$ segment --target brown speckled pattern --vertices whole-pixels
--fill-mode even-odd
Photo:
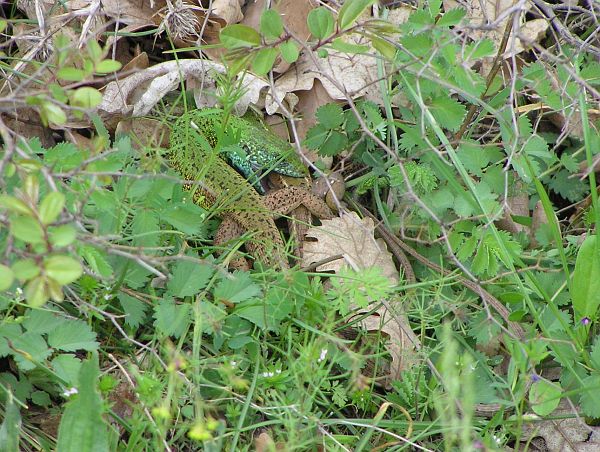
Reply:
[[[216,237],[217,244],[222,244],[232,238],[240,236],[243,231],[251,232],[251,238],[245,243],[248,252],[266,265],[277,268],[289,268],[282,238],[275,224],[273,217],[288,214],[302,204],[319,218],[332,218],[331,212],[325,203],[307,190],[299,187],[289,187],[278,190],[264,197],[260,196],[248,182],[213,151],[201,145],[207,139],[190,124],[200,120],[195,111],[182,116],[175,122],[170,138],[169,160],[171,166],[187,181],[200,181],[194,196],[195,202],[200,202],[200,194],[205,198],[204,206],[212,208],[225,219]]]

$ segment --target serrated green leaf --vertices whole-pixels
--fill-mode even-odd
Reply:
[[[27,243],[35,244],[43,242],[44,236],[44,231],[37,220],[29,216],[18,216],[12,218],[10,222],[10,229],[11,233],[14,237]]]
[[[147,306],[145,303],[129,295],[119,292],[117,295],[123,309],[125,316],[125,323],[133,328],[137,328],[144,320],[146,316]]]
[[[62,193],[57,191],[54,191],[47,194],[44,198],[40,204],[39,209],[39,215],[40,219],[44,225],[50,224],[57,220],[64,207],[65,203],[65,197]]]
[[[266,37],[270,39],[277,39],[283,32],[283,23],[280,16],[278,12],[272,9],[266,9],[262,14],[260,20],[260,30],[262,34]]]
[[[160,331],[163,335],[179,338],[183,334],[190,324],[191,320],[191,308],[189,304],[183,304],[177,305],[170,299],[162,299],[155,308],[154,319],[155,317],[154,327]]]
[[[324,143],[328,136],[329,130],[319,124],[310,128],[306,135],[303,145],[312,150],[317,150]]]
[[[466,14],[466,9],[459,7],[457,8],[453,8],[445,12],[437,22],[437,26],[454,26],[460,23],[463,18],[464,18]]]
[[[108,427],[103,417],[104,412],[102,399],[97,388],[97,382],[100,375],[97,356],[95,353],[90,359],[83,362],[78,377],[79,385],[77,395],[66,404],[59,427],[56,449],[62,452],[78,452],[82,451],[93,452],[109,452],[109,432]]]
[[[344,3],[338,14],[338,22],[340,30],[345,30],[351,26],[356,20],[365,10],[367,8],[373,4],[376,0],[348,0],[344,2]]]
[[[587,416],[594,418],[600,418],[600,375],[595,374],[584,379],[581,383],[580,404],[584,414]]]
[[[106,74],[116,72],[121,69],[122,65],[120,62],[110,59],[105,59],[96,64],[94,69],[96,73],[101,74]]]
[[[532,406],[533,411],[540,416],[548,416],[558,407],[560,400],[562,391],[559,382],[549,382],[545,380],[538,380],[532,384],[529,395],[529,399]]]
[[[434,98],[430,103],[430,110],[432,114],[440,124],[440,126],[451,131],[458,131],[466,114],[466,107],[462,104],[446,95]]]
[[[56,255],[48,258],[44,261],[44,265],[47,275],[62,285],[67,285],[77,280],[81,275],[83,271],[80,262],[70,257],[62,255]]]
[[[252,28],[248,26],[240,24],[233,24],[227,26],[220,31],[220,40],[227,49],[231,50],[241,48],[251,48],[260,45],[260,36],[258,32]]]
[[[173,271],[173,276],[170,280],[167,286],[169,291],[173,296],[180,297],[191,296],[197,294],[201,289],[205,288],[211,277],[214,271],[213,267],[209,265],[186,261],[178,261]]]
[[[72,354],[66,354],[62,353],[51,360],[51,365],[54,372],[68,384],[75,386],[78,382],[78,377],[81,367],[82,362]]]
[[[283,59],[288,63],[293,63],[298,60],[299,55],[299,51],[298,47],[295,42],[289,40],[279,45],[279,50]]]
[[[328,129],[334,129],[339,127],[343,124],[344,118],[344,113],[342,108],[339,104],[333,103],[328,103],[318,108],[316,112],[316,116],[320,124],[324,127]]]
[[[105,278],[112,276],[113,271],[112,267],[109,263],[105,256],[104,252],[92,247],[86,246],[80,248],[80,254],[94,272],[100,275]]]
[[[252,68],[254,72],[258,75],[263,76],[267,74],[273,67],[275,61],[278,55],[278,49],[269,47],[268,48],[264,48],[258,51],[255,57],[252,62]]]
[[[482,58],[487,57],[494,55],[495,51],[495,47],[493,41],[487,38],[470,45],[470,49],[468,46],[466,53],[465,51],[467,61],[478,60]]]
[[[54,329],[48,333],[48,344],[53,348],[69,352],[74,352],[79,350],[94,351],[98,349],[99,345],[96,341],[96,334],[87,323],[79,320],[64,320],[59,328]]]
[[[320,147],[318,151],[319,155],[326,156],[334,156],[340,153],[345,150],[348,144],[348,139],[346,135],[340,132],[336,131],[331,131],[328,135],[324,143]]]
[[[41,335],[35,332],[26,332],[12,340],[14,349],[13,355],[18,364],[20,369],[25,370],[31,370],[37,366],[33,361],[42,362],[52,354],[52,350],[48,346],[46,342]]]
[[[326,7],[317,7],[309,12],[307,19],[307,23],[309,30],[314,37],[319,40],[322,40],[329,36],[333,32],[334,26],[334,19],[332,14]]]
[[[4,291],[8,289],[12,286],[15,276],[12,269],[4,265],[0,264],[0,291]]]
[[[169,205],[161,214],[161,220],[166,221],[167,222],[180,231],[188,235],[198,235],[202,230],[203,223],[205,219],[205,211],[200,207],[195,204],[190,202],[191,203],[174,203]]]
[[[252,282],[250,278],[250,274],[246,272],[234,272],[232,275],[228,275],[221,280],[214,290],[214,295],[215,299],[235,304],[260,295],[261,294],[261,290],[259,286]]]

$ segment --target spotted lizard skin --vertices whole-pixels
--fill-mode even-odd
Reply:
[[[214,208],[224,220],[216,238],[216,243],[220,244],[247,231],[251,233],[251,238],[245,243],[249,253],[267,266],[284,269],[289,267],[283,241],[274,221],[274,217],[287,214],[297,207],[304,205],[319,218],[332,218],[332,213],[324,202],[302,187],[289,187],[278,190],[262,198],[251,184],[212,149],[216,140],[215,131],[222,114],[207,114],[200,109],[185,114],[176,121],[171,132],[168,156],[169,163],[185,180],[196,182],[186,187],[194,192],[194,201],[206,207]],[[276,172],[306,175],[306,170],[299,169],[296,156],[290,158],[286,155],[291,147],[287,142],[273,138],[271,133],[240,118],[231,117],[239,131],[240,147],[252,152],[275,153],[262,159],[270,164]],[[261,137],[265,137],[265,146],[261,148]],[[288,171],[289,167],[297,170]],[[272,148],[274,142],[278,147]],[[254,157],[253,162],[260,160]],[[251,163],[256,167],[261,165]]]

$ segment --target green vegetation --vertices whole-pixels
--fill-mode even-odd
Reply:
[[[63,34],[55,33],[53,57],[46,62],[31,61],[27,77],[12,65],[23,56],[7,45],[0,67],[24,88],[0,97],[0,450],[96,451],[113,450],[472,450],[528,449],[527,423],[569,417],[595,426],[600,418],[600,341],[598,334],[600,299],[600,244],[595,231],[599,210],[595,172],[600,143],[597,108],[600,73],[596,47],[586,41],[595,25],[584,20],[545,38],[530,51],[508,56],[512,18],[500,42],[463,38],[469,20],[463,8],[443,10],[440,1],[419,2],[403,24],[361,16],[374,1],[347,0],[335,15],[324,5],[307,14],[308,42],[290,33],[275,10],[263,11],[258,29],[238,23],[222,28],[219,39],[226,70],[219,77],[220,101],[228,116],[243,93],[235,77],[248,71],[267,76],[278,62],[296,63],[304,52],[325,63],[334,52],[370,57],[378,70],[377,95],[321,105],[301,145],[320,157],[312,171],[330,174],[324,162],[331,158],[347,179],[342,208],[381,219],[376,229],[398,261],[393,281],[383,267],[357,265],[325,271],[257,265],[250,271],[228,271],[227,264],[242,246],[268,238],[286,253],[272,219],[267,230],[249,230],[227,250],[213,241],[224,211],[216,203],[201,203],[171,164],[182,148],[141,145],[132,136],[117,133],[96,110],[103,100],[99,80],[122,67],[93,38],[80,50]],[[199,187],[228,186],[227,174],[235,173],[238,188],[252,189],[236,172],[209,159],[212,143],[196,143],[204,158],[197,163]],[[12,130],[15,108],[35,112],[41,124],[62,131],[53,144]],[[178,111],[191,110],[184,82],[175,101],[158,105],[152,114],[161,124],[181,126]],[[213,123],[218,152],[240,152],[240,120],[233,117],[233,127]],[[6,41],[21,19],[16,10],[5,10],[10,18],[0,22]],[[78,144],[68,140],[77,120],[90,125]],[[382,319],[377,328],[361,328],[365,320]],[[235,218],[248,230],[255,223]],[[280,222],[285,237],[293,234]],[[252,135],[268,132],[257,126]],[[189,133],[176,128],[176,137]]]

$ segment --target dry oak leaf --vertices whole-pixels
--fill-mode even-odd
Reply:
[[[317,240],[304,243],[303,265],[307,266],[336,255],[342,255],[343,257],[317,267],[316,271],[338,271],[344,266],[348,266],[355,270],[373,267],[379,267],[384,275],[394,284],[399,283],[398,272],[394,265],[391,254],[387,249],[384,240],[374,238],[375,226],[373,220],[369,218],[360,219],[354,211],[330,220],[323,220],[321,226],[311,228],[305,236]]]
[[[582,417],[576,417],[573,408],[564,398],[552,414],[552,418],[543,420],[533,413],[523,416],[524,420],[521,440],[523,444],[533,439],[532,444],[536,444],[537,448],[528,450],[542,450],[546,452],[595,452],[600,450],[600,427],[587,425]]]
[[[215,73],[222,74],[226,71],[222,64],[206,60],[192,59],[183,59],[157,64],[120,80],[111,82],[106,87],[102,102],[98,108],[100,113],[107,118],[119,119],[123,117],[145,115],[168,93],[179,88],[181,79],[188,81],[197,81],[199,88],[194,91],[195,101],[198,108],[210,107],[215,105],[215,97],[207,94],[216,90]],[[268,115],[276,112],[279,104],[274,101],[271,91],[267,92],[268,86],[267,82],[251,74],[246,74],[242,82],[244,94],[238,101],[236,105],[237,114],[244,114],[250,104],[260,105],[264,101]],[[296,100],[296,96],[277,91],[276,95],[287,102],[289,109],[294,107]]]
[[[356,213],[352,212],[330,220],[323,220],[321,226],[310,229],[305,236],[318,240],[314,242],[304,242],[303,266],[306,266],[332,256],[342,254],[342,258],[317,267],[317,271],[338,271],[344,266],[349,266],[355,270],[373,267],[381,268],[382,275],[387,277],[391,284],[397,284],[399,280],[392,258],[383,240],[374,238],[375,225],[371,218],[360,219]],[[386,384],[400,377],[402,372],[417,362],[415,350],[420,347],[419,341],[412,331],[404,314],[396,312],[395,306],[385,303],[359,323],[365,331],[380,331],[388,336],[387,347],[392,359],[389,373],[386,377]],[[355,314],[359,317],[372,310],[371,306]],[[375,304],[379,304],[379,300],[374,300]]]
[[[501,43],[508,21],[513,19],[513,11],[518,11],[524,15],[531,6],[531,2],[526,2],[523,6],[519,0],[444,0],[443,4],[446,11],[453,8],[461,7],[466,10],[469,23],[474,26],[467,31],[469,38],[476,42],[489,37],[498,47]],[[546,19],[534,19],[526,22],[519,22],[518,29],[512,28],[510,37],[504,57],[505,59],[518,54],[530,46],[531,42],[538,42],[544,35],[549,25]],[[488,27],[493,23],[493,29]]]

